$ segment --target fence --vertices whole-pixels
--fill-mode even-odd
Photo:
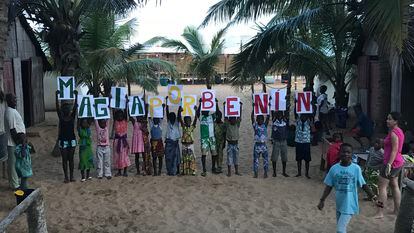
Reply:
[[[21,215],[24,213],[27,213],[27,218],[29,233],[47,233],[47,225],[45,215],[43,197],[41,193],[40,189],[36,189],[17,206],[10,212],[8,216],[3,219],[0,223],[0,232],[6,232],[7,227]]]

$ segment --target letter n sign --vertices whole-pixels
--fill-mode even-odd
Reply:
[[[299,114],[306,114],[313,113],[312,104],[311,105],[312,99],[312,92],[300,92],[296,93],[296,112]]]

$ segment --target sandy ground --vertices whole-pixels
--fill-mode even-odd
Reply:
[[[221,232],[282,232],[286,233],[313,232],[335,232],[335,216],[334,193],[329,197],[323,211],[319,211],[316,206],[324,187],[322,183],[323,173],[319,171],[320,156],[321,152],[320,147],[312,147],[311,180],[304,178],[282,177],[280,173],[280,164],[278,164],[278,178],[263,179],[263,170],[261,170],[259,179],[252,178],[252,158],[253,134],[250,123],[251,100],[250,89],[241,92],[228,86],[214,86],[221,103],[227,95],[236,95],[241,97],[244,104],[244,116],[241,128],[240,151],[240,169],[244,176],[227,178],[224,174],[213,176],[210,172],[207,177],[169,177],[164,174],[159,177],[134,176],[135,168],[131,165],[129,178],[117,177],[110,180],[94,180],[83,183],[79,182],[80,172],[76,170],[77,183],[64,184],[60,158],[55,158],[50,155],[57,135],[57,120],[56,113],[47,113],[45,122],[28,130],[32,132],[38,132],[41,136],[30,138],[38,151],[33,156],[34,177],[30,181],[32,187],[41,188],[45,197],[48,226],[49,232]],[[349,226],[349,232],[365,232],[388,233],[393,232],[395,217],[387,216],[382,220],[373,220],[375,208],[370,203],[362,201],[363,194],[360,195],[361,214],[353,218]],[[13,193],[8,189],[6,180],[0,179],[0,217],[4,217],[15,205]],[[27,225],[24,215],[9,227],[9,232],[27,232]],[[296,172],[296,164],[294,160],[294,148],[289,148],[288,173],[293,176]],[[196,130],[196,141],[195,145],[198,165],[201,169],[199,130]],[[184,92],[198,94],[205,86],[184,86]],[[166,92],[166,88],[160,88],[161,95]],[[79,159],[76,153],[75,165]],[[139,92],[138,88],[134,90],[135,94]],[[208,157],[208,167],[211,161]]]

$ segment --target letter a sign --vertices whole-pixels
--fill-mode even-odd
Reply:
[[[312,92],[298,92],[294,95],[296,95],[296,112],[299,114],[306,114],[313,113],[312,104],[311,105],[312,99]]]
[[[58,77],[57,78],[57,89],[60,92],[58,96],[58,99],[63,100],[72,100],[76,97],[74,97],[75,83],[75,78],[73,77],[60,76]]]

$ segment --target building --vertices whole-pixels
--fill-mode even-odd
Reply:
[[[28,23],[23,16],[15,18],[14,22],[10,22],[4,58],[3,81],[3,86],[5,93],[14,93],[17,98],[17,109],[23,118],[26,126],[28,127],[38,123],[44,121],[45,117],[44,101],[43,96],[44,92],[43,83],[44,70],[50,70],[51,66],[47,59],[35,34]]]
[[[191,54],[177,52],[163,51],[159,52],[140,53],[137,57],[142,59],[147,58],[156,58],[170,62],[175,65],[177,70],[179,74],[179,78],[183,80],[187,79],[189,80],[198,78],[189,72],[189,65],[191,62],[192,58]],[[218,72],[218,75],[223,78],[227,78],[228,71],[233,58],[234,58],[235,54],[220,54],[219,61],[216,67]]]

